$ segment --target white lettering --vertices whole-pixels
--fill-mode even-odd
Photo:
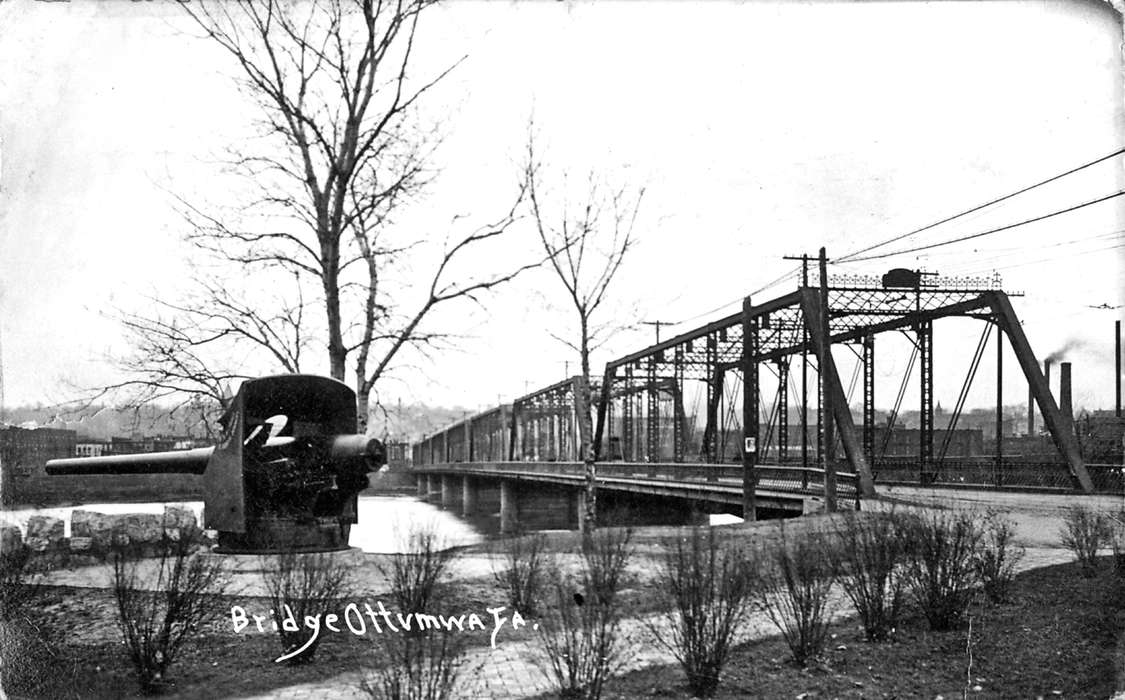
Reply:
[[[231,618],[235,633],[239,633],[243,629],[250,623],[246,613],[245,609],[236,605],[231,607]]]

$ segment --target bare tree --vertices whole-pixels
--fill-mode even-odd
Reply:
[[[460,62],[419,81],[410,71],[421,16],[436,0],[314,0],[308,3],[262,0],[253,2],[193,2],[180,5],[206,38],[233,61],[241,90],[258,106],[258,137],[230,151],[225,170],[242,184],[234,194],[239,206],[202,206],[179,196],[180,209],[191,225],[188,241],[242,278],[282,271],[297,285],[306,279],[317,293],[300,295],[296,305],[265,311],[262,300],[248,297],[236,302],[218,285],[202,285],[208,316],[199,318],[195,308],[178,308],[173,355],[215,342],[212,312],[228,321],[224,336],[278,371],[299,371],[301,348],[313,337],[325,338],[330,376],[345,382],[351,360],[361,422],[366,426],[371,392],[404,347],[426,347],[443,337],[424,323],[438,305],[455,300],[480,301],[480,296],[537,263],[466,273],[467,263],[501,239],[514,222],[525,191],[518,185],[510,209],[492,223],[448,236],[429,231],[396,241],[395,214],[422,197],[434,174],[429,164],[440,139],[435,130],[420,127],[419,101]],[[429,272],[410,276],[389,274],[428,242],[445,240]],[[186,383],[158,359],[138,371],[156,370],[149,380],[167,378],[174,387]],[[322,320],[312,323],[304,308],[316,305],[323,310]],[[295,336],[276,332],[278,320]]]
[[[307,343],[304,318],[306,307],[299,275],[290,274],[294,299],[287,299],[285,294],[272,294],[260,308],[247,302],[243,294],[221,281],[200,276],[195,279],[196,292],[179,302],[148,297],[146,313],[118,311],[112,317],[124,327],[132,353],[116,362],[129,378],[103,389],[102,395],[121,390],[129,392],[129,403],[136,405],[177,397],[181,401],[172,408],[207,405],[216,410],[224,410],[232,394],[231,383],[253,376],[239,367],[235,358],[247,354],[238,349],[264,351],[280,371],[301,372],[302,351]]]
[[[564,193],[554,198],[563,200],[553,209],[548,202],[548,194],[532,131],[529,136],[524,167],[524,180],[538,236],[552,268],[564,288],[578,325],[575,339],[553,336],[580,355],[580,374],[575,396],[582,457],[585,467],[585,501],[584,524],[588,529],[596,525],[596,469],[593,439],[592,398],[590,355],[619,324],[602,320],[598,314],[607,298],[608,291],[629,252],[635,244],[634,229],[645,188],[608,184],[593,171],[588,172],[584,194],[579,203],[573,204]]]

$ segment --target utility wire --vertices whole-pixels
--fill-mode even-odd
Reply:
[[[833,262],[840,263],[864,260],[878,259],[879,256],[856,257],[881,247],[915,235],[962,217],[981,210],[1060,179],[1125,153],[1125,147],[1060,174],[1021,189],[941,220],[875,244],[838,258]]]
[[[1088,168],[1125,153],[1125,148],[1121,148],[1113,152],[1059,174],[941,220],[850,253],[834,260],[830,260],[829,264],[837,264],[879,259],[895,255],[923,250],[987,235],[1048,218],[1125,194],[1124,191],[1072,208],[1008,226],[943,242],[890,253],[863,257],[858,256],[889,244],[902,240],[1015,197]],[[716,307],[681,320],[676,325],[690,322],[715,313],[740,302],[743,297],[739,297]],[[801,268],[797,267],[753,291],[749,295],[754,296],[783,282],[797,274]]]
[[[985,231],[958,237],[947,240],[886,253],[867,256],[850,258],[849,262],[854,262],[874,260],[936,248],[1001,232],[1025,225],[1041,221],[1115,198],[1125,194],[1125,190],[1120,190],[1114,193],[1067,208],[1029,219]]]
[[[705,311],[679,321],[674,325],[681,325],[715,313],[733,305],[741,303],[745,296],[754,296],[793,277],[800,271],[801,267],[797,267],[752,291],[747,295],[742,296]]]

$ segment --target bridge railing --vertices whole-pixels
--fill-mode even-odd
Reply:
[[[741,486],[743,475],[742,466],[674,463],[631,463],[609,462],[597,464],[597,474],[600,479],[628,480],[710,484],[721,486]],[[457,472],[580,477],[584,476],[586,466],[579,462],[524,462],[496,462],[429,464],[414,466],[417,471]],[[824,469],[770,465],[757,465],[758,489],[764,490],[810,494],[824,494]],[[840,498],[854,497],[858,492],[858,476],[851,472],[837,472],[837,493]]]
[[[877,459],[872,466],[876,483],[898,483],[943,486],[968,486],[1073,490],[1074,486],[1069,477],[1065,464],[1054,458],[1031,455],[1005,457],[998,466],[994,457],[951,457],[920,470],[917,457],[886,457]],[[1125,489],[1122,464],[1087,463],[1086,467],[1097,491],[1104,493],[1124,493]]]

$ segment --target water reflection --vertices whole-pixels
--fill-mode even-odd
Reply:
[[[390,553],[402,551],[403,541],[412,527],[432,527],[437,534],[440,544],[449,547],[476,544],[486,539],[480,530],[454,515],[435,506],[410,497],[393,497],[375,496],[359,498],[359,523],[351,528],[350,545],[372,553]]]
[[[411,497],[393,496],[364,496],[359,498],[359,523],[353,526],[350,538],[351,545],[369,553],[392,553],[400,551],[405,537],[411,527],[433,527],[438,534],[439,542],[448,547],[476,544],[486,539],[480,529],[437,507]],[[25,535],[29,517],[40,515],[59,518],[65,522],[65,536],[70,538],[70,517],[73,510],[87,510],[107,514],[150,513],[163,514],[165,503],[91,503],[77,506],[4,510],[0,515],[0,524],[17,525]],[[201,518],[203,503],[197,501],[166,504],[190,507]]]

